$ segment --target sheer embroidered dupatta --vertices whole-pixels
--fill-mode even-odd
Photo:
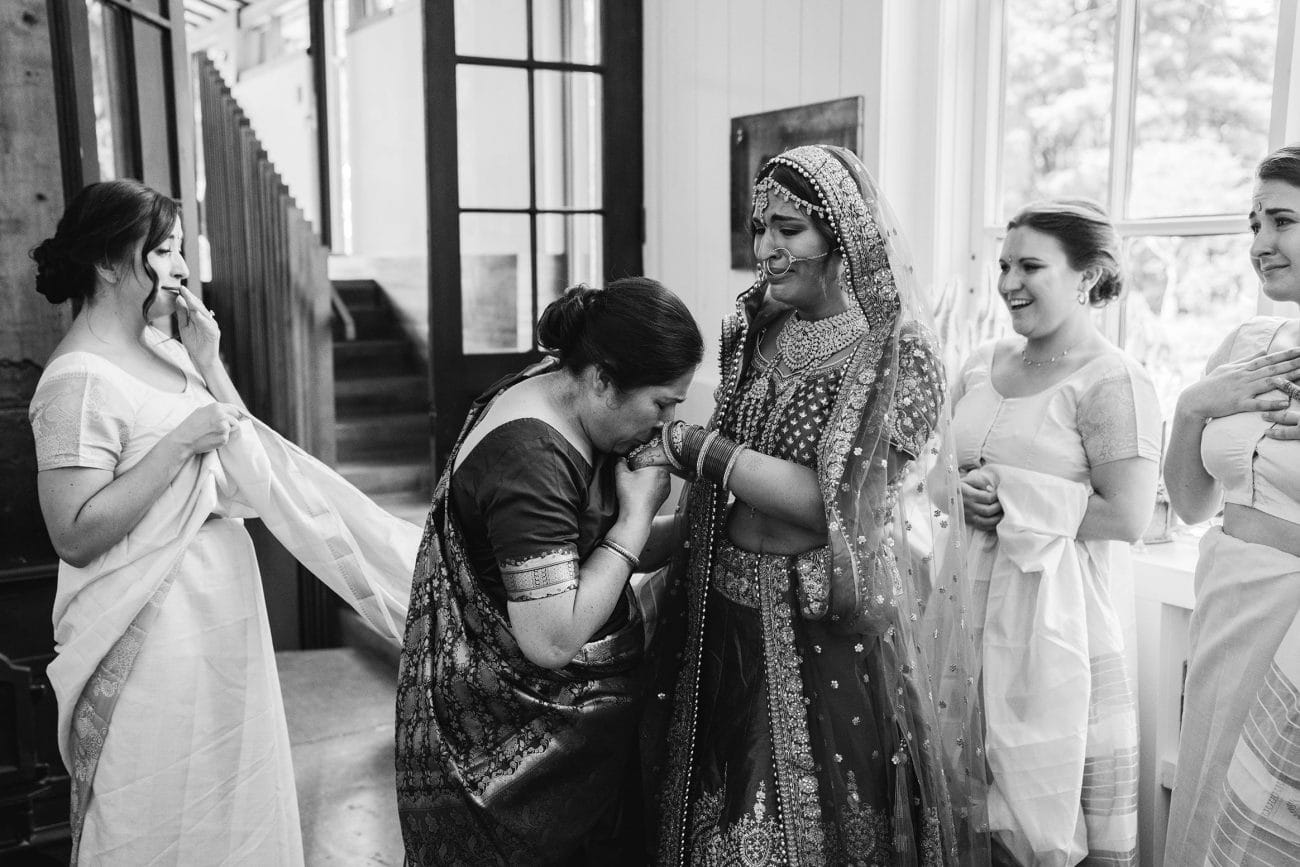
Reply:
[[[895,220],[857,157],[841,148],[814,146],[794,149],[774,159],[802,174],[817,192],[844,257],[841,282],[866,316],[869,330],[853,350],[819,448],[819,474],[829,531],[829,562],[825,573],[762,605],[779,801],[782,806],[785,855],[791,864],[831,863],[842,857],[866,860],[872,841],[855,835],[856,783],[840,764],[852,751],[854,689],[890,706],[900,747],[891,760],[897,770],[892,835],[901,863],[986,863],[975,684],[965,677],[949,678],[949,692],[940,692],[939,670],[959,675],[970,668],[969,639],[939,643],[919,629],[926,599],[965,611],[955,462],[939,450],[949,421],[940,383],[899,382],[901,335],[909,334],[908,351],[934,351],[929,309],[918,290]],[[677,616],[677,634],[686,646],[670,708],[653,709],[670,715],[668,775],[663,788],[659,861],[680,864],[687,846],[690,778],[694,759],[701,643],[707,627],[707,599],[719,543],[724,539],[728,495],[709,482],[697,482],[684,492],[682,505],[690,532],[689,548],[680,561],[685,612]],[[778,314],[761,280],[740,297],[738,314],[724,322],[717,407],[708,427],[715,428],[735,409],[741,379],[763,326]],[[934,431],[906,471],[891,470],[891,440],[902,414],[925,415]],[[849,661],[824,652],[820,637],[848,653],[880,648],[872,668],[883,682],[848,684]],[[925,473],[938,462],[938,490],[926,490]],[[843,725],[820,724],[810,740],[809,719],[842,721]],[[655,656],[662,669],[673,654],[666,644]],[[940,728],[941,712],[956,723]],[[799,611],[825,611],[815,620]]]
[[[413,864],[550,864],[572,852],[591,831],[591,825],[617,795],[631,747],[642,688],[638,670],[643,650],[642,622],[634,617],[609,636],[588,643],[570,665],[556,672],[540,668],[523,657],[506,620],[481,585],[466,556],[463,535],[449,505],[451,472],[459,449],[492,397],[524,378],[554,369],[555,361],[547,360],[502,383],[474,404],[435,491],[416,566],[399,679],[397,702],[397,782],[399,811],[408,861]]]

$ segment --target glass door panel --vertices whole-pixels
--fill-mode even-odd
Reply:
[[[537,207],[546,209],[555,208],[594,209],[601,206],[602,147],[601,138],[601,76],[595,73],[540,71],[535,72],[537,180]]]

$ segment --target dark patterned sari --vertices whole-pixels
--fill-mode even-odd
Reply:
[[[399,812],[409,865],[641,863],[643,850],[635,756],[636,725],[641,704],[643,629],[633,607],[620,601],[610,620],[568,666],[552,672],[525,659],[509,627],[500,572],[539,569],[583,560],[615,519],[612,476],[603,460],[593,468],[546,423],[529,419],[506,423],[480,441],[451,478],[460,447],[491,399],[522,379],[554,368],[548,361],[495,386],[475,404],[435,492],[416,567],[399,677],[397,708],[397,781]]]
[[[975,685],[959,677],[942,693],[936,671],[964,672],[971,659],[966,637],[945,643],[952,655],[941,660],[920,627],[926,605],[962,607],[967,594],[961,580],[959,501],[938,446],[944,424],[942,366],[891,218],[860,161],[842,148],[800,147],[776,158],[805,176],[815,189],[846,261],[841,282],[866,318],[867,331],[850,349],[791,377],[759,352],[762,333],[789,309],[770,301],[761,281],[741,296],[738,314],[724,323],[717,408],[710,426],[758,451],[815,469],[827,510],[828,544],[794,557],[741,551],[726,536],[730,497],[711,482],[695,482],[682,498],[691,541],[681,560],[680,612],[661,621],[653,656],[658,688],[647,719],[667,723],[666,737],[647,736],[647,779],[660,779],[658,861],[669,865],[927,865],[988,862],[983,826]],[[927,491],[923,470],[941,469],[935,491]]]

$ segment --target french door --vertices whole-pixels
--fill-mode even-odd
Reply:
[[[430,352],[435,463],[440,464],[455,440],[470,402],[493,381],[541,357],[534,326],[543,307],[577,282],[594,285],[641,272],[643,228],[641,0],[432,0],[425,14],[426,112],[429,225]]]

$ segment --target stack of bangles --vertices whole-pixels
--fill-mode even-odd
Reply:
[[[739,456],[746,447],[723,436],[716,431],[707,431],[699,425],[688,424],[679,420],[661,427],[661,444],[668,460],[674,468],[689,478],[704,479],[718,484],[724,489],[728,489],[729,481]]]

